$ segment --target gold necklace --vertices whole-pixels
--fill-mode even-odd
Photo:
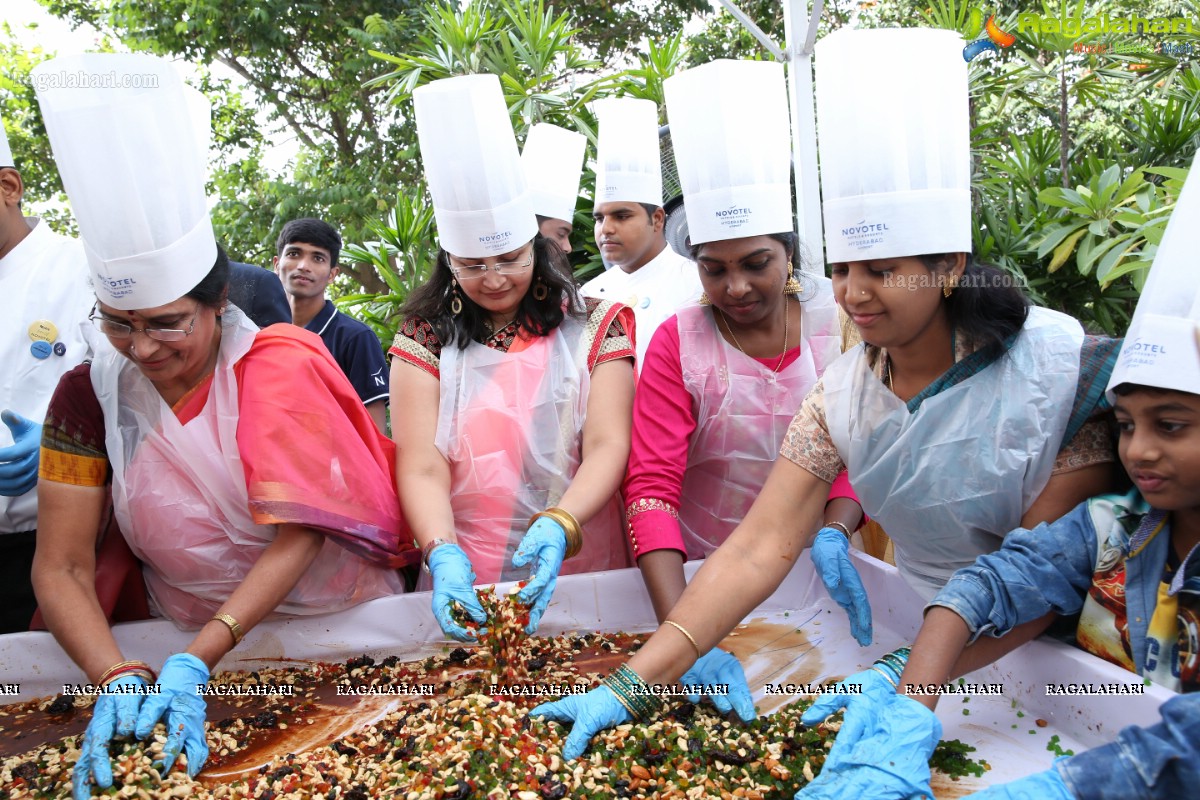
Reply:
[[[781,368],[787,353],[788,331],[789,317],[787,305],[787,299],[785,296],[784,301],[784,319],[783,348],[778,361],[772,371],[774,373],[778,373]],[[719,307],[715,309],[724,323],[726,331],[728,332],[738,350],[744,354],[747,353],[740,344],[727,319]]]

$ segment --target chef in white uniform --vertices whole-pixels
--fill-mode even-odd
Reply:
[[[657,108],[650,100],[621,98],[596,101],[595,108],[600,127],[596,168],[597,177],[594,208],[595,236],[603,260],[614,266],[582,286],[583,295],[627,304],[634,311],[636,323],[636,345],[639,368],[655,329],[681,307],[698,301],[702,290],[695,264],[668,248],[664,234],[665,213],[662,207],[662,177],[659,156]]]
[[[30,579],[37,523],[37,476],[42,424],[48,404],[60,377],[90,354],[83,326],[95,298],[90,286],[85,255],[79,241],[54,233],[44,221],[23,215],[21,207],[24,187],[3,128],[0,124],[0,308],[0,407],[4,424],[0,429],[0,633],[27,630],[36,604]]]
[[[548,123],[538,123],[530,129],[520,158],[541,235],[555,242],[564,253],[571,253],[573,249],[570,239],[574,229],[573,223],[586,144],[586,136]]]

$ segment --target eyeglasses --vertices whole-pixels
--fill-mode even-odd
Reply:
[[[533,254],[531,250],[527,259],[523,261],[498,262],[491,266],[484,264],[457,266],[451,265],[450,269],[459,281],[469,281],[484,277],[489,270],[500,276],[506,276],[519,274],[527,270],[532,266]]]
[[[155,327],[145,327],[139,330],[125,323],[119,322],[97,314],[98,308],[94,307],[88,318],[97,329],[111,339],[123,340],[131,338],[135,333],[143,333],[148,337],[159,341],[170,342],[181,341],[193,333],[196,320],[198,314],[194,314],[187,329],[179,329]]]

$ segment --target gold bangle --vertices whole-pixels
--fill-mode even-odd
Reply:
[[[227,626],[233,638],[233,643],[235,647],[239,644],[244,635],[243,629],[236,619],[230,615],[225,613],[219,613],[212,618],[213,621],[218,621]]]
[[[578,554],[582,548],[583,542],[581,527],[575,517],[567,511],[559,507],[551,507],[532,516],[529,523],[531,525],[539,518],[546,517],[555,520],[564,530],[567,546],[564,556],[564,560],[569,559]]]
[[[685,636],[692,645],[696,652],[698,658],[702,655],[701,651],[695,639],[683,626],[678,623],[668,619],[663,622],[664,625],[669,625],[675,628]]]
[[[845,535],[847,539],[851,539],[852,535],[848,528],[844,523],[834,520],[836,521],[829,521],[824,523],[824,527],[829,527],[838,529]]]
[[[157,678],[150,666],[145,662],[137,660],[125,660],[113,665],[104,672],[99,678],[98,685],[105,685],[114,678],[129,673],[145,673],[144,677],[148,677],[148,682],[153,683]]]

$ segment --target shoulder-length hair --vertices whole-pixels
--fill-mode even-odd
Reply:
[[[524,330],[539,336],[549,335],[563,320],[568,313],[576,317],[583,317],[584,307],[565,255],[556,243],[538,233],[533,240],[533,275],[530,287],[521,301],[515,319]],[[412,293],[400,309],[405,317],[417,316],[430,324],[443,347],[456,343],[460,349],[465,349],[471,341],[481,341],[491,332],[486,326],[487,314],[460,289],[458,293],[462,303],[462,312],[456,315],[450,310],[454,293],[448,253],[443,249],[439,249],[433,273],[427,282]],[[548,289],[545,299],[539,300],[533,296],[539,281]]]

